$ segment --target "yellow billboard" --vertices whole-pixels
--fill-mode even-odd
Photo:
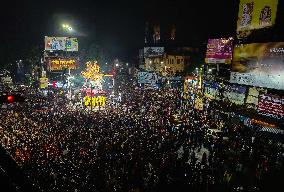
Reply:
[[[278,0],[240,0],[238,17],[237,26],[237,33],[243,31],[250,31],[255,29],[259,29],[273,26],[275,23],[276,16],[277,10]]]

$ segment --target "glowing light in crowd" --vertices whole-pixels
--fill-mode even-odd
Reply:
[[[81,73],[84,78],[89,79],[93,81],[102,80],[103,74],[100,74],[100,68],[98,64],[97,65],[97,61],[89,61],[85,64],[87,64],[87,66],[84,72],[83,70]]]

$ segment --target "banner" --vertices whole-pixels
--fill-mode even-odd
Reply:
[[[278,118],[284,118],[284,98],[283,96],[268,94],[262,94],[264,95],[260,95],[259,99],[258,108],[259,113],[269,116],[275,117]]]
[[[268,91],[262,88],[252,87],[251,86],[248,90],[248,94],[245,102],[246,104],[250,104],[254,105],[250,107],[256,109],[254,106],[258,106],[258,100],[260,92],[262,93],[266,93]]]
[[[214,88],[207,86],[209,87],[205,86],[207,87],[204,87],[204,96],[208,98],[213,99],[219,98],[219,93],[218,89],[214,89]]]
[[[85,106],[90,106],[94,107],[98,106],[102,106],[102,107],[106,105],[106,97],[104,96],[97,96],[93,97],[85,96],[84,98],[84,102]]]
[[[223,63],[230,64],[232,59],[233,42],[233,38],[231,36],[230,38],[212,39],[210,39],[208,40],[207,49],[205,61],[207,63]]]
[[[274,26],[276,17],[278,0],[240,0],[238,17],[237,26],[237,32],[242,31],[248,31],[256,29],[260,29],[262,28]]]
[[[220,100],[219,94],[220,96],[219,87],[220,89],[220,84],[216,83],[205,82],[204,85],[204,96],[208,98],[213,99]]]
[[[155,84],[158,82],[158,75],[156,73],[144,72],[138,72],[138,83]]]
[[[66,47],[66,51],[78,51],[78,42],[77,38],[66,37],[66,41],[65,43]]]
[[[269,43],[258,43],[248,44],[236,45],[233,56],[231,73],[230,82],[235,83],[249,85],[253,86],[270,88],[275,89],[284,90],[284,59],[283,61],[284,53],[284,42],[271,42]]]
[[[233,85],[228,85],[228,87],[227,85],[223,94],[225,98],[226,97],[229,101],[238,105],[240,105],[244,104],[245,98],[246,88],[245,86]]]
[[[51,37],[45,36],[45,50],[50,51],[78,51],[78,42],[77,38],[65,37]]]
[[[48,78],[44,77],[41,77],[40,80],[40,88],[44,88],[48,87]]]
[[[151,57],[160,56],[164,54],[164,47],[144,47],[144,57]]]
[[[103,90],[100,90],[88,88],[83,88],[81,89],[82,93],[83,93],[87,94],[85,95],[90,97],[93,96],[98,95],[98,94],[102,95],[103,94],[107,94],[107,91]]]
[[[48,57],[47,59],[46,57],[47,63],[47,69],[50,71],[60,70],[69,69],[77,69],[78,64],[76,59],[72,58],[68,58],[52,57]]]
[[[247,89],[246,86],[243,86],[231,84],[232,85],[227,85],[225,89],[231,92],[234,92],[240,94],[245,94]]]

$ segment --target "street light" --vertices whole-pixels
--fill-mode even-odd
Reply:
[[[73,30],[73,29],[70,25],[66,24],[62,24],[63,29],[68,30],[66,31],[72,32]]]

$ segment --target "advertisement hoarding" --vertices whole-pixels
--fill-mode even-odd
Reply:
[[[213,89],[215,88],[207,86],[205,87],[204,88],[204,96],[211,99],[219,99],[219,93],[218,89]]]
[[[235,85],[228,85],[228,87],[227,85],[223,94],[224,96],[225,97],[230,101],[235,104],[240,105],[244,104],[246,95],[246,88],[245,86]]]
[[[149,84],[156,84],[158,81],[158,75],[156,73],[144,72],[138,72],[138,83]]]
[[[50,71],[62,70],[67,69],[77,69],[78,64],[76,59],[74,58],[69,58],[53,57],[48,57],[46,58],[47,62],[47,69]]]
[[[237,31],[249,31],[251,30],[274,26],[276,17],[277,10],[278,0],[240,0],[238,17],[237,26]]]
[[[258,43],[248,44],[236,45],[233,56],[231,73],[230,82],[233,83],[249,85],[259,87],[263,87],[275,89],[284,90],[284,58],[284,42],[271,42],[269,43]]]
[[[50,51],[78,51],[78,42],[77,38],[67,37],[51,37],[45,36],[45,50]]]
[[[164,47],[144,47],[144,57],[152,57],[159,56],[163,55],[164,51]]]
[[[211,39],[208,40],[206,55],[205,62],[208,63],[223,63],[230,64],[232,59],[233,42],[233,38],[231,37],[229,38]]]
[[[84,98],[84,102],[85,106],[90,106],[95,107],[99,106],[104,107],[106,104],[106,97],[104,96],[96,96],[92,97],[86,96]]]
[[[282,97],[277,95],[267,94],[263,94],[259,96],[258,109],[259,113],[261,113],[265,115],[274,117],[279,118],[284,118],[284,99],[283,95]]]

